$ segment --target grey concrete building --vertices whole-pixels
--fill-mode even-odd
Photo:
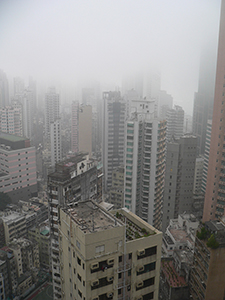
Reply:
[[[62,296],[61,291],[60,271],[59,250],[59,240],[58,236],[59,220],[58,206],[62,207],[82,200],[91,199],[96,199],[97,195],[97,169],[94,160],[90,160],[88,155],[84,153],[78,153],[77,155],[66,160],[56,164],[54,172],[50,173],[48,177],[49,212],[50,229],[51,239],[51,253],[53,284],[54,299],[61,299]]]
[[[170,141],[172,137],[176,138],[176,139],[180,138],[183,134],[184,118],[184,111],[181,106],[175,105],[173,109],[169,109],[167,112],[166,116],[167,126],[167,141]]]
[[[194,178],[196,155],[196,146],[197,141],[196,137],[189,135],[185,135],[179,139],[169,143],[168,142],[167,149],[166,169],[165,176],[165,185],[163,199],[163,206],[162,229],[164,233],[170,219],[178,218],[178,214],[182,214],[184,212],[188,213],[192,213],[193,207],[193,192]]]
[[[103,147],[102,151],[103,159],[104,186],[104,190],[108,191],[112,184],[112,173],[113,169],[123,164],[124,152],[124,130],[126,110],[126,105],[125,101],[121,97],[120,92],[104,92],[103,95],[104,108],[103,109]]]

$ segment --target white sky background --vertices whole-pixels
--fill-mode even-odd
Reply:
[[[174,97],[174,103],[182,105],[188,114],[192,114],[192,108],[194,93],[197,89],[200,54],[203,42],[217,36],[218,32],[220,9],[220,0],[82,0],[0,0],[0,66],[8,75],[26,77],[31,75],[39,79],[60,79],[67,83],[72,83],[81,77],[116,82],[120,86],[122,74],[149,68],[152,62],[156,62],[160,65],[163,88]]]

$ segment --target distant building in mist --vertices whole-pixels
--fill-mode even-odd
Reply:
[[[71,150],[73,153],[77,153],[78,151],[78,117],[79,103],[77,101],[73,101],[72,104],[71,109]]]
[[[195,94],[194,98],[193,113],[193,124],[192,130],[193,134],[197,136],[198,142],[197,148],[198,154],[204,154],[205,149],[206,133],[207,123],[208,119],[212,119],[213,109],[214,93],[215,85],[216,63],[217,51],[216,53],[217,47],[217,43],[210,41],[207,46],[202,53],[200,65],[199,75],[198,90]]]
[[[78,129],[79,127],[78,134],[78,143],[79,151],[86,152],[91,156],[92,154],[92,106],[90,105],[80,105],[79,107],[78,120]]]
[[[0,109],[0,131],[3,132],[19,136],[23,136],[22,117],[22,111],[20,107],[18,108],[10,106],[6,106],[6,107]]]
[[[173,97],[165,91],[164,90],[160,90],[159,97],[159,115],[160,119],[166,119],[166,114],[169,109],[172,109],[173,105]]]
[[[112,172],[114,168],[118,167],[123,164],[124,152],[124,131],[126,111],[126,105],[125,101],[121,97],[120,92],[113,91],[115,92],[104,92],[103,95],[104,108],[103,111],[103,147],[102,151],[103,161],[104,185],[104,190],[107,191],[111,187],[112,183]]]
[[[24,90],[23,94],[20,96],[20,100],[22,104],[22,111],[23,129],[23,135],[28,138],[31,139],[32,139],[33,131],[33,127],[34,109],[34,95],[32,91],[27,89],[28,90]]]
[[[14,98],[15,97],[19,95],[23,94],[24,90],[25,90],[25,86],[24,81],[22,78],[18,77],[14,77],[13,80]]]
[[[50,124],[56,120],[59,119],[59,95],[56,91],[54,87],[52,87],[48,89],[48,91],[45,95],[45,133],[47,137],[50,137],[50,129],[51,125]]]
[[[58,119],[53,122],[51,122],[50,127],[50,135],[51,153],[51,166],[56,166],[54,165],[62,160],[62,152],[61,133],[61,123],[60,119]]]
[[[8,105],[9,105],[9,91],[8,80],[6,75],[4,71],[2,70],[0,70],[0,108],[4,107]]]
[[[173,109],[169,109],[167,112],[166,116],[167,126],[167,141],[170,141],[172,137],[173,138],[177,139],[179,138],[183,135],[184,117],[184,111],[181,106],[175,105]]]

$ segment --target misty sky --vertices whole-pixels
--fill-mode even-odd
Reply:
[[[8,75],[26,77],[32,75],[39,79],[56,78],[70,83],[74,82],[79,78],[91,78],[103,81],[112,81],[120,85],[122,74],[150,68],[152,63],[158,63],[161,70],[162,82],[162,89],[173,95],[175,104],[181,104],[191,115],[194,93],[197,89],[200,54],[203,42],[208,39],[215,43],[218,32],[220,9],[220,0],[82,0],[0,0],[0,66]]]

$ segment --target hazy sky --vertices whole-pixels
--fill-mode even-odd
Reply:
[[[87,77],[107,81],[111,80],[120,84],[122,73],[150,68],[152,62],[158,62],[160,66],[162,79],[162,89],[166,89],[174,98],[175,103],[183,105],[188,113],[192,113],[192,105],[194,94],[197,90],[199,62],[201,46],[206,39],[216,37],[218,30],[220,7],[220,0],[83,0],[0,0],[0,68],[11,76],[18,76],[27,77],[31,75],[40,78],[59,78],[69,82],[75,81],[80,77]]]

